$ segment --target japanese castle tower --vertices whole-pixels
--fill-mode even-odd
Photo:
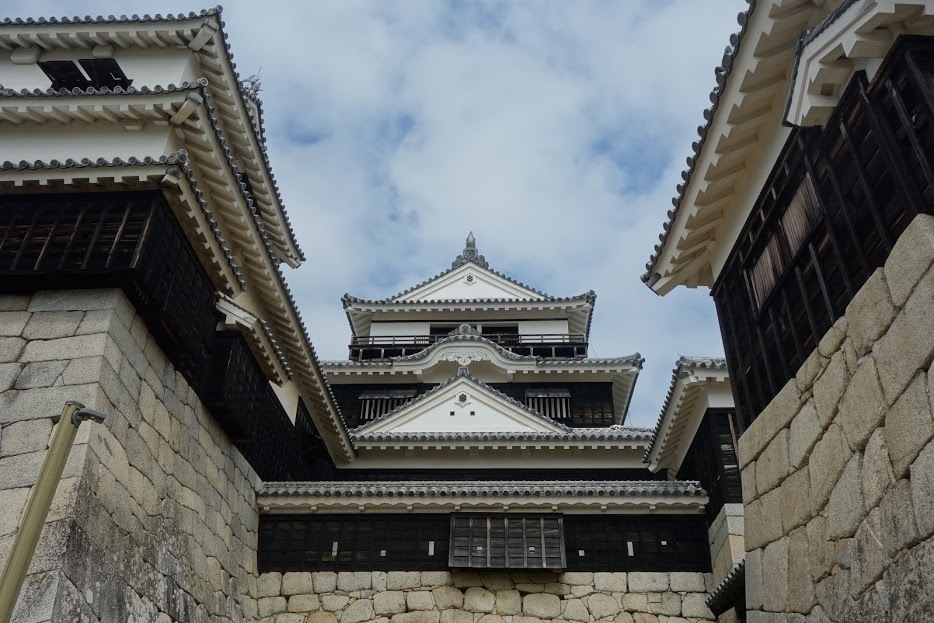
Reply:
[[[189,14],[0,20],[0,477],[0,570],[24,570],[13,622],[503,623],[709,621],[714,617],[704,602],[734,562],[739,484],[723,476],[734,463],[726,364],[710,359],[680,359],[656,430],[625,427],[627,408],[643,361],[638,354],[601,360],[587,356],[595,294],[553,297],[491,269],[471,235],[449,269],[389,299],[343,298],[351,330],[348,360],[319,362],[284,275],[304,263],[270,164],[259,83],[238,74],[219,7]],[[77,401],[107,416],[80,428],[45,518],[29,512],[49,450],[66,401]],[[30,565],[8,564],[23,533],[40,534]],[[322,206],[301,205],[315,219]],[[720,590],[725,604],[737,593]]]
[[[266,514],[260,521],[260,566],[270,570],[295,570],[296,539],[304,539],[302,570],[348,570],[549,569],[588,572],[661,571],[707,571],[710,566],[703,511],[708,496],[696,483],[664,480],[642,463],[653,438],[652,430],[623,426],[632,391],[643,361],[640,355],[593,359],[587,355],[595,293],[554,298],[492,269],[470,233],[462,252],[447,270],[390,298],[370,301],[345,294],[343,301],[352,332],[348,360],[322,363],[356,451],[350,465],[338,465],[330,482],[266,483],[260,505],[280,514]],[[387,534],[414,529],[404,542],[389,542]],[[306,512],[301,519],[284,513]]]

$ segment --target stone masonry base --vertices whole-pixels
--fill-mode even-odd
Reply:
[[[84,424],[80,428],[13,617],[17,623],[128,623],[225,623],[254,620],[256,515],[254,493],[257,477],[153,339],[121,290],[42,291],[32,296],[0,296],[0,569],[5,564],[26,500],[45,456],[54,416],[60,414],[66,400],[77,400],[108,415],[103,424]]]
[[[628,623],[692,623],[715,620],[704,604],[712,579],[709,573],[634,573],[474,572],[401,572],[363,572],[267,573],[259,576],[257,606],[260,623],[541,623],[545,621]]]
[[[934,343],[934,217],[920,215],[904,231],[884,265],[872,275],[802,367],[738,441],[745,511],[747,605],[750,623],[805,622],[860,623],[934,621],[934,418],[932,412],[934,377],[930,371]]]

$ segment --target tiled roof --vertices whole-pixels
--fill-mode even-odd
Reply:
[[[213,133],[224,155],[227,165],[236,181],[242,197],[250,212],[260,238],[267,254],[274,265],[279,264],[279,259],[268,237],[259,209],[250,193],[246,189],[241,170],[220,127],[220,123],[211,97],[207,90],[208,81],[203,78],[197,81],[185,83],[181,86],[170,85],[166,87],[115,89],[111,91],[107,89],[65,90],[46,90],[50,94],[58,96],[75,95],[114,95],[131,96],[179,92],[184,90],[195,91],[199,93]],[[40,91],[19,91],[5,90],[0,93],[0,97],[32,97],[44,94]],[[238,268],[235,272],[241,289],[246,289],[246,284]],[[187,162],[188,158],[187,151],[181,150],[184,156],[178,156],[179,162]],[[116,158],[113,165],[106,165],[106,159],[104,166],[119,166],[120,159]],[[98,160],[86,166],[97,166]],[[194,179],[190,171],[187,171],[189,179]],[[195,186],[195,191],[201,201],[200,193]],[[212,215],[208,222],[215,222]],[[228,262],[232,261],[232,256],[228,256]],[[136,164],[130,160],[127,164]]]
[[[158,14],[152,15],[147,14],[141,15],[134,14],[130,16],[124,15],[119,16],[110,15],[106,17],[102,16],[93,17],[89,15],[82,17],[76,16],[72,17],[50,18],[41,17],[37,18],[11,18],[7,17],[0,20],[0,25],[34,25],[67,24],[105,23],[156,22],[187,21],[203,17],[219,15],[222,9],[219,5],[218,6],[195,12],[162,15]]]
[[[594,496],[636,497],[661,495],[703,497],[706,493],[697,481],[575,481],[557,482],[535,481],[492,481],[480,483],[467,483],[463,481],[430,481],[334,482],[264,482],[256,494],[261,495],[294,496],[353,497],[373,496],[378,497],[442,497],[479,496],[511,496],[534,497],[559,495],[577,497]]]
[[[743,560],[733,566],[727,575],[711,592],[705,602],[707,606],[714,615],[718,616],[733,607],[734,607],[737,595],[745,589],[745,560]]]
[[[451,267],[420,283],[384,300],[388,302],[403,296],[420,288],[448,274],[466,263],[472,263],[478,267],[484,269],[505,280],[524,289],[529,290],[547,299],[554,299],[548,294],[516,280],[491,268],[485,257],[478,253],[475,243],[475,239],[471,231],[467,237],[465,249],[452,263]]]
[[[646,271],[641,277],[643,282],[648,283],[652,276],[652,271],[681,207],[685,190],[692,177],[696,159],[703,149],[708,130],[720,103],[720,96],[730,75],[734,60],[739,50],[750,19],[757,5],[756,0],[746,0],[748,7],[744,12],[740,12],[737,17],[740,30],[730,36],[729,45],[725,48],[721,63],[714,71],[716,83],[709,96],[712,106],[703,111],[704,123],[697,128],[699,138],[692,143],[692,155],[686,158],[687,168],[681,172],[683,182],[677,185],[677,195],[672,198],[673,209],[667,211],[667,220],[663,224],[663,231],[659,236],[659,244],[656,244],[648,262],[645,267]]]
[[[635,428],[615,425],[610,427],[594,428],[570,428],[565,432],[558,433],[548,432],[510,432],[506,431],[488,432],[400,432],[354,434],[355,440],[368,441],[537,441],[645,441],[651,439],[653,429]]]
[[[646,451],[644,459],[647,461],[650,453],[655,445],[660,428],[673,398],[678,380],[682,377],[684,371],[695,368],[721,370],[727,370],[727,364],[725,358],[715,357],[694,357],[681,355],[677,361],[676,365],[673,370],[670,385],[653,433],[649,447]]]

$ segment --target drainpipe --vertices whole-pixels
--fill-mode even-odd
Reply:
[[[27,504],[8,560],[0,580],[0,623],[9,623],[28,568],[34,554],[38,540],[80,424],[87,419],[101,424],[106,415],[76,402],[68,401],[65,406],[54,432],[42,467]]]

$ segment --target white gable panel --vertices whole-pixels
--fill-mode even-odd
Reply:
[[[531,289],[525,288],[473,263],[467,263],[395,299],[399,301],[417,301],[463,299],[502,299],[517,300],[522,299],[543,300],[545,297]]]
[[[474,396],[469,396],[467,402],[460,403],[455,396],[436,405],[391,430],[395,432],[537,432],[545,427],[534,427],[504,415],[497,405],[491,405],[479,400]]]
[[[449,432],[560,432],[564,430],[561,426],[531,412],[470,378],[460,378],[435,394],[414,402],[382,421],[363,427],[368,432],[391,433],[395,432],[418,433]]]

